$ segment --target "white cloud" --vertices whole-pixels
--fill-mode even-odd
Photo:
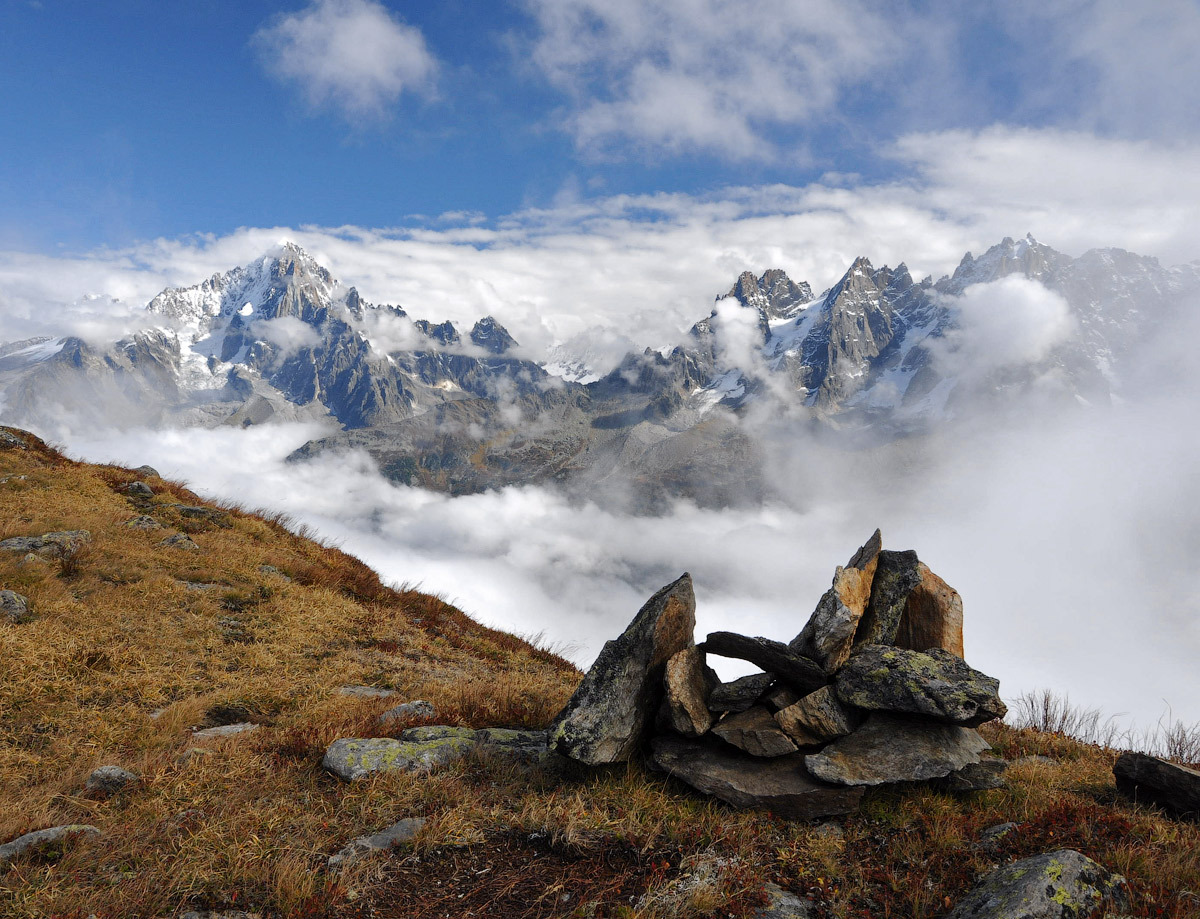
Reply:
[[[401,22],[377,0],[313,0],[306,8],[294,13],[279,15],[255,34],[253,40],[269,73],[281,80],[298,86],[308,103],[315,109],[330,108],[354,122],[382,117],[405,90],[428,96],[433,92],[437,63],[419,29]]]
[[[252,323],[250,330],[251,334],[264,339],[274,345],[281,351],[278,357],[282,359],[306,347],[311,348],[320,343],[321,337],[317,329],[295,316],[283,316],[268,320],[258,320]]]
[[[567,123],[580,148],[593,153],[619,141],[675,152],[700,150],[742,159],[761,158],[775,154],[765,132],[769,127],[801,125],[831,110],[845,85],[863,80],[888,65],[905,45],[896,33],[904,29],[899,12],[884,18],[873,4],[856,0],[743,0],[735,5],[717,0],[525,0],[539,30],[532,53],[534,63],[573,100]]]

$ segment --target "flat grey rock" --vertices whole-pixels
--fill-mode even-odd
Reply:
[[[339,687],[336,691],[338,695],[368,699],[391,698],[400,694],[393,690],[367,686],[357,686],[349,686]]]
[[[153,497],[154,493],[153,489],[147,484],[141,481],[134,481],[118,486],[119,490],[132,497]]]
[[[758,758],[715,742],[664,735],[652,740],[652,761],[655,767],[681,780],[701,792],[718,798],[736,807],[769,810],[783,817],[804,820],[849,813],[857,809],[863,794],[863,788],[833,786],[814,779],[806,771],[800,753],[768,759]]]
[[[260,725],[249,722],[241,722],[232,724],[220,725],[193,732],[192,739],[200,741],[215,740],[237,736],[259,730]]]
[[[980,754],[989,749],[988,743],[972,729],[880,713],[875,713],[855,732],[806,757],[805,764],[812,776],[827,782],[855,786],[872,786],[890,783],[924,781],[943,777],[980,761]]]
[[[327,860],[327,866],[332,869],[345,867],[371,856],[411,842],[426,823],[425,818],[407,818],[375,833],[356,838]]]
[[[1004,716],[1007,710],[999,695],[999,681],[967,665],[962,659],[940,648],[920,652],[882,645],[872,645],[859,648],[837,675],[835,682],[838,696],[844,703],[866,710],[913,714],[952,724],[973,727]]]
[[[395,771],[425,772],[466,756],[474,747],[476,742],[474,732],[469,729],[455,729],[465,733],[426,738],[421,736],[408,740],[385,738],[346,738],[333,741],[321,761],[324,768],[345,781],[352,782],[377,774]]]
[[[35,536],[13,537],[0,541],[0,550],[24,553],[32,553],[37,555],[60,558],[75,552],[91,540],[91,534],[84,529],[74,531],[57,531]]]
[[[160,541],[159,546],[166,548],[172,548],[187,551],[195,551],[199,550],[199,545],[186,534],[182,533],[177,533]]]
[[[6,866],[22,856],[42,854],[58,849],[85,839],[99,839],[102,835],[100,830],[94,826],[83,824],[68,824],[27,833],[0,846],[0,866]]]
[[[125,525],[130,529],[143,530],[150,530],[161,529],[162,527],[152,516],[146,515],[138,515],[127,521]]]
[[[1006,761],[1000,757],[984,754],[978,763],[970,764],[936,781],[941,789],[954,793],[965,793],[997,789],[1005,786]]]
[[[1124,878],[1115,874],[1078,852],[1064,849],[1021,860],[999,868],[982,878],[944,919],[1089,919],[1102,907],[1124,909],[1129,907],[1128,888]]]

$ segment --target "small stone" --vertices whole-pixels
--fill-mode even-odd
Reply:
[[[366,699],[371,699],[390,698],[399,695],[398,691],[387,689],[360,685],[358,686],[350,686],[340,687],[335,691],[340,695]]]
[[[139,783],[139,777],[134,773],[114,765],[100,766],[90,774],[86,781],[85,789],[93,794],[107,795],[115,794],[134,784]]]
[[[1006,822],[983,829],[979,835],[978,847],[986,851],[995,851],[1001,842],[1018,830],[1019,826],[1014,822]]]
[[[373,834],[358,837],[328,859],[327,866],[331,869],[346,867],[365,858],[411,842],[426,823],[425,818],[407,818]]]
[[[836,676],[837,696],[845,703],[862,709],[915,714],[952,724],[974,727],[987,721],[1003,717],[1007,710],[998,695],[999,681],[968,666],[961,658],[938,648],[920,652],[881,645],[871,645],[859,649]]]
[[[1130,902],[1128,887],[1124,878],[1115,874],[1078,852],[1064,849],[1027,858],[997,869],[982,878],[945,919],[1088,919],[1103,907],[1127,909]]]
[[[683,781],[699,791],[741,808],[765,809],[787,818],[805,820],[849,813],[857,809],[863,794],[863,788],[838,787],[815,780],[805,771],[800,754],[764,759],[754,757],[725,745],[703,739],[695,740],[663,735],[652,740],[652,761],[656,767]]]
[[[162,540],[159,544],[160,547],[171,548],[188,551],[195,551],[199,550],[199,545],[187,535],[182,533],[179,533]]]
[[[259,566],[258,570],[262,574],[279,578],[286,582],[291,582],[292,578],[285,574],[278,568],[272,565],[265,564]]]
[[[754,673],[716,686],[709,695],[707,705],[711,712],[740,712],[748,710],[769,690],[774,682],[773,675],[766,673]]]
[[[249,733],[258,730],[260,725],[249,722],[240,722],[240,723],[221,725],[200,730],[193,732],[192,739],[199,741],[217,740]]]
[[[707,653],[747,661],[787,683],[799,693],[806,694],[826,684],[826,676],[822,668],[808,658],[794,651],[781,642],[761,637],[749,637],[730,632],[715,632],[709,634],[700,648]]]
[[[1176,815],[1183,816],[1200,816],[1200,772],[1159,758],[1140,753],[1129,752],[1120,755],[1113,769],[1118,791],[1136,801],[1153,803]]]
[[[988,744],[975,730],[876,712],[858,730],[823,749],[820,753],[807,755],[804,762],[811,775],[826,782],[856,786],[871,786],[889,783],[923,781],[942,777],[980,761],[980,753],[990,748]]]
[[[429,702],[424,700],[415,700],[408,702],[402,703],[390,709],[382,714],[379,719],[381,726],[397,721],[416,718],[433,719],[436,715],[435,707]]]
[[[30,607],[28,598],[11,590],[0,590],[0,616],[13,624],[23,624],[32,621],[36,618],[36,614]]]
[[[138,515],[127,521],[125,525],[130,529],[143,530],[149,530],[162,529],[161,525],[152,516],[146,515]]]
[[[752,755],[762,757],[775,757],[797,752],[796,744],[782,731],[772,715],[765,707],[755,706],[745,712],[728,715],[712,728],[712,734]]]
[[[831,587],[822,597],[804,629],[788,644],[791,649],[813,660],[828,673],[834,673],[849,657],[860,622],[866,611],[881,548],[881,532],[877,529],[869,541],[859,549],[845,568],[840,567],[836,570]]]
[[[852,733],[862,722],[864,716],[860,711],[841,702],[833,686],[826,686],[804,697],[794,704],[776,713],[774,718],[783,731],[800,746],[814,746]]]
[[[606,643],[570,701],[555,720],[551,732],[551,745],[559,754],[591,765],[624,762],[631,758],[642,743],[661,704],[666,663],[676,653],[694,644],[695,599],[690,575],[686,574],[657,592],[647,601],[621,636]]]
[[[118,486],[119,490],[132,497],[153,497],[154,493],[153,489],[143,481],[134,481]]]
[[[27,833],[0,846],[0,867],[6,867],[19,858],[28,855],[49,855],[69,845],[84,839],[99,839],[102,835],[100,830],[94,826],[83,824],[68,824]]]
[[[664,707],[664,720],[667,728],[685,736],[697,737],[707,732],[713,723],[713,717],[708,708],[707,697],[711,688],[702,653],[693,646],[676,653],[667,661],[664,679],[665,692]]]
[[[809,900],[798,896],[772,883],[767,883],[764,888],[768,903],[763,908],[753,914],[753,919],[814,919],[817,915],[815,904]]]

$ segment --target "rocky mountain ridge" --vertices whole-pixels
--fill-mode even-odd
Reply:
[[[819,295],[781,270],[742,274],[676,347],[632,353],[598,379],[579,364],[571,372],[585,384],[557,377],[527,355],[494,317],[481,318],[465,336],[452,323],[413,319],[401,306],[369,304],[295,244],[194,286],[164,290],[147,305],[155,324],[103,349],[75,338],[33,340],[0,346],[0,383],[6,420],[31,425],[72,412],[152,423],[248,425],[291,420],[328,420],[335,432],[298,450],[298,460],[329,450],[364,449],[393,480],[459,493],[528,482],[561,482],[591,493],[607,488],[642,506],[664,496],[682,496],[718,506],[765,495],[763,417],[794,439],[814,430],[851,432],[875,443],[930,430],[984,402],[1018,404],[1031,397],[1097,405],[1121,394],[1134,352],[1148,337],[1168,327],[1180,306],[1200,292],[1200,265],[1163,269],[1156,260],[1109,248],[1071,258],[1031,238],[1004,240],[976,259],[968,252],[952,276],[915,281],[906,266],[875,268],[865,256],[855,260],[837,283]],[[970,298],[991,285],[1015,282],[1000,298],[1048,297],[1066,331],[1034,354],[1015,353],[982,366],[972,350]],[[1028,333],[1015,313],[1016,337]]]

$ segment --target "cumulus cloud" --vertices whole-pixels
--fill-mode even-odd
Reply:
[[[313,109],[329,108],[353,122],[381,118],[405,91],[431,96],[438,65],[420,30],[399,20],[377,0],[313,0],[306,8],[294,13],[279,14],[253,36],[252,43],[259,50],[264,67],[278,80],[297,86]]]
[[[875,4],[853,0],[791,0],[745,0],[736,4],[705,0],[525,0],[538,29],[531,58],[552,83],[566,91],[573,103],[566,122],[581,149],[596,152],[618,141],[675,152],[705,151],[740,159],[761,158],[775,153],[765,128],[801,125],[834,107],[845,85],[861,81],[890,63],[904,44],[895,37],[902,26],[898,13],[885,18]]]

